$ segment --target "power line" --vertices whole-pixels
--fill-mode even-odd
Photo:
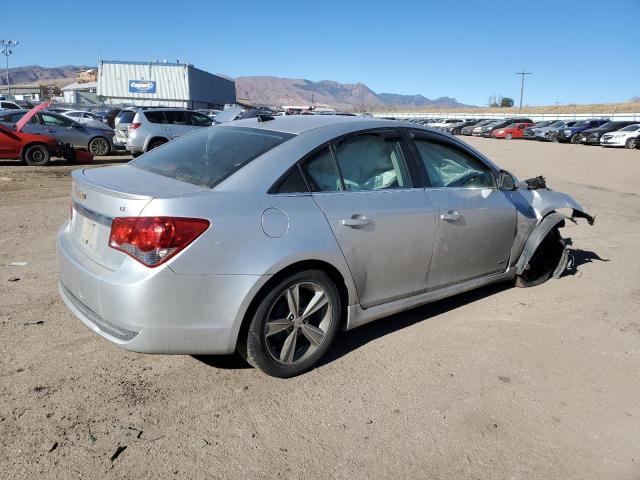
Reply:
[[[520,105],[519,109],[520,113],[522,111],[523,97],[524,87],[524,83],[525,75],[530,75],[533,73],[531,72],[525,72],[524,67],[522,72],[516,72],[516,75],[521,75],[521,84],[520,101]]]

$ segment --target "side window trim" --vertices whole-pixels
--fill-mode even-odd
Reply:
[[[279,193],[278,190],[283,182],[293,169],[297,168],[303,179],[307,188],[307,192],[299,192],[298,194],[309,195],[313,193],[323,193],[321,192],[313,192],[311,185],[302,167],[303,163],[310,161],[320,152],[325,149],[329,149],[335,165],[336,164],[335,157],[331,147],[330,142],[326,142],[315,148],[300,159],[291,167],[286,170],[273,184],[267,191],[268,194],[277,195],[285,195],[289,196],[294,195],[298,195],[295,193]],[[344,188],[341,176],[340,177],[342,188]],[[339,169],[338,172],[340,174]]]

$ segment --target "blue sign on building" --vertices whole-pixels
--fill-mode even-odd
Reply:
[[[129,93],[152,93],[150,94],[156,93],[156,81],[144,80],[129,80]]]

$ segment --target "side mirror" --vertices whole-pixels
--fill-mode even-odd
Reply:
[[[501,170],[498,175],[498,189],[505,191],[513,191],[517,189],[517,183],[515,178],[509,171]]]

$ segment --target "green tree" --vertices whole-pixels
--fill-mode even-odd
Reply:
[[[514,101],[512,98],[508,97],[504,97],[501,99],[500,106],[501,107],[513,107],[514,105]]]

